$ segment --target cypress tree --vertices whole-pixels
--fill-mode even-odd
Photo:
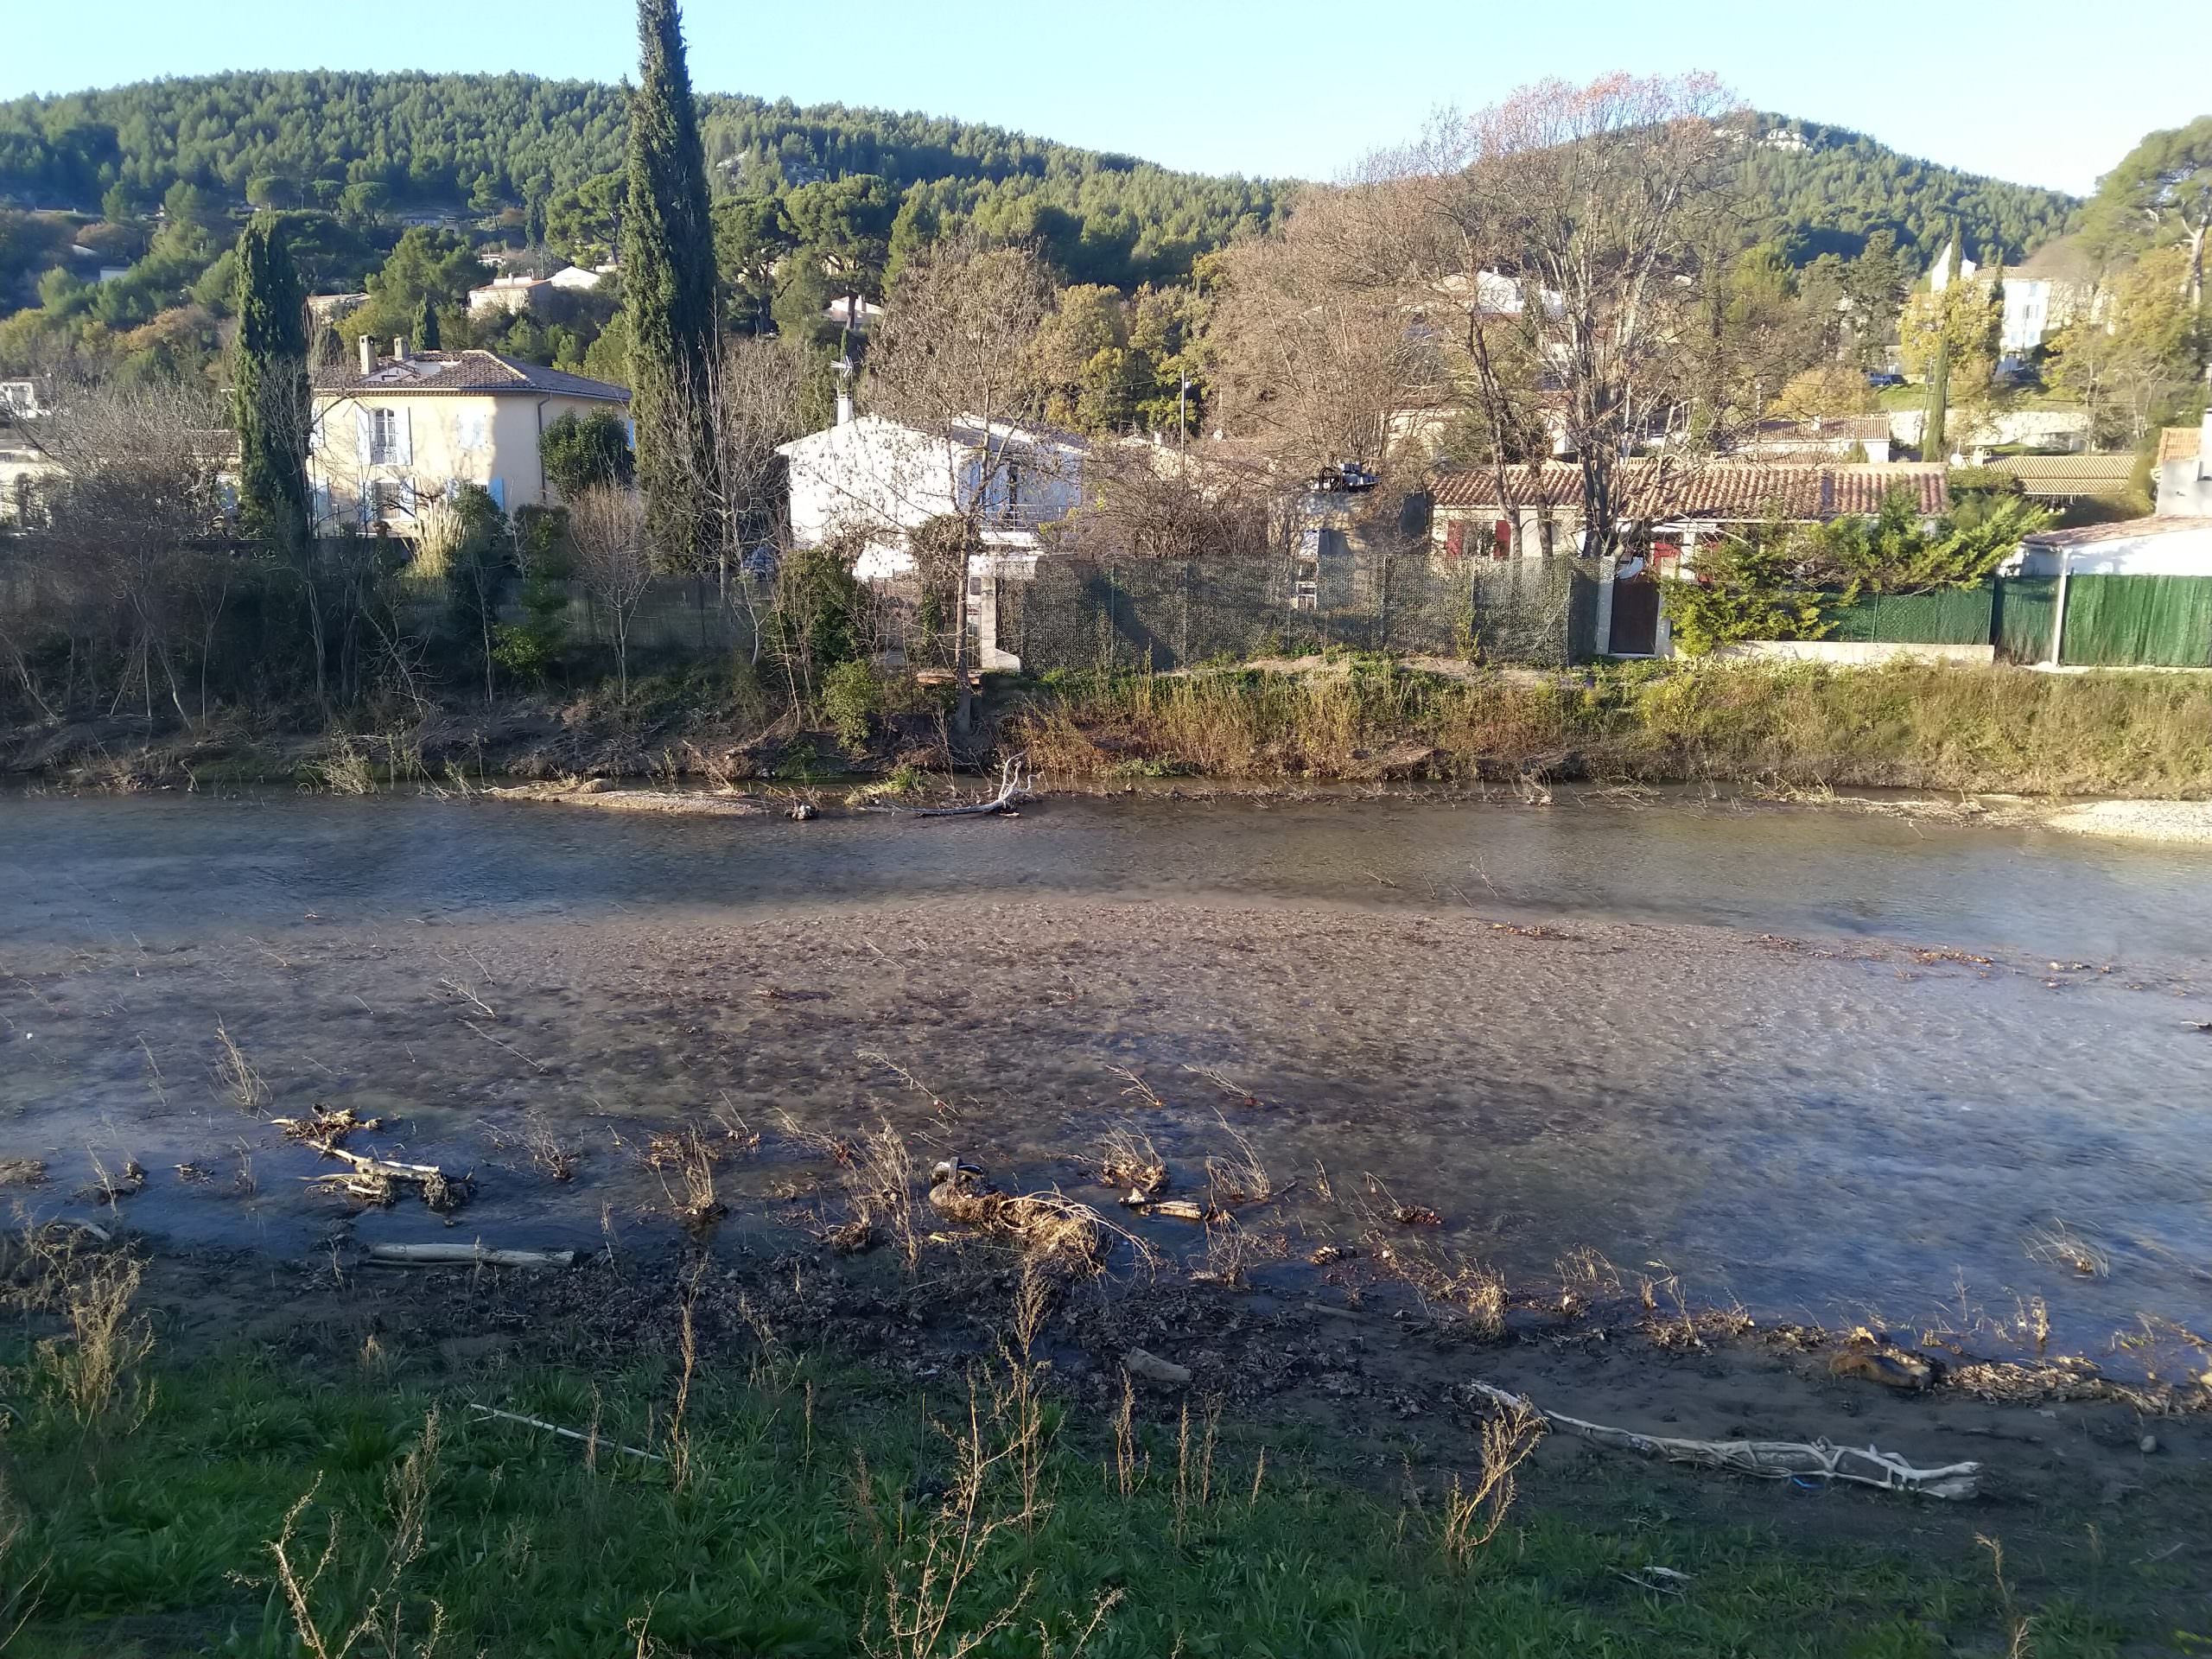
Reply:
[[[715,335],[715,272],[704,156],[689,79],[677,0],[638,0],[641,79],[632,96],[621,274],[630,335],[629,360],[640,482],[646,496],[648,536],[663,568],[681,571],[703,570],[719,551],[715,451],[706,415]]]
[[[411,334],[411,348],[419,353],[442,350],[439,321],[432,299],[425,296],[414,323]]]
[[[232,361],[233,416],[239,448],[239,512],[245,531],[273,545],[291,548],[304,539],[309,522],[305,466],[311,410],[307,362],[303,285],[274,217],[263,213],[250,223],[238,242],[237,334]]]
[[[1947,459],[1947,422],[1950,355],[1948,320],[1954,289],[1961,280],[1961,233],[1955,222],[1943,254],[1945,285],[1936,309],[1938,324],[1937,340],[1927,378],[1927,409],[1920,445],[1923,460],[1940,461]]]

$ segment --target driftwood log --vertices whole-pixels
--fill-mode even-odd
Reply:
[[[1807,1443],[1756,1440],[1710,1441],[1651,1436],[1544,1410],[1528,1398],[1476,1380],[1468,1386],[1506,1410],[1532,1412],[1553,1429],[1643,1456],[1765,1478],[1797,1478],[1840,1481],[1950,1500],[1968,1500],[1978,1495],[1981,1464],[1969,1461],[1929,1469],[1916,1468],[1900,1457],[1872,1448],[1839,1447],[1823,1439]]]
[[[477,1244],[420,1243],[380,1243],[370,1245],[367,1256],[371,1262],[399,1265],[444,1266],[450,1265],[481,1265],[521,1268],[566,1268],[573,1264],[575,1252],[567,1249],[548,1250],[493,1249]]]

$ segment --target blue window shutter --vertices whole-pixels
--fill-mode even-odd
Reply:
[[[506,491],[504,479],[494,478],[489,480],[486,487],[495,505],[504,512],[506,504]]]

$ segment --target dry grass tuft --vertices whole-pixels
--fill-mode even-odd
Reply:
[[[1217,1120],[1236,1149],[1233,1156],[1210,1155],[1206,1166],[1212,1206],[1218,1209],[1268,1202],[1287,1188],[1277,1188],[1249,1136],[1229,1124],[1224,1117]]]
[[[33,1376],[80,1425],[87,1427],[129,1407],[133,1427],[151,1402],[151,1388],[140,1381],[137,1373],[155,1346],[150,1324],[133,1306],[144,1273],[142,1261],[118,1252],[86,1254],[43,1236],[27,1234],[23,1242],[31,1257],[32,1301],[58,1311],[67,1326],[66,1334],[41,1341],[34,1350]]]
[[[357,1559],[348,1558],[340,1511],[326,1510],[323,1548],[310,1565],[299,1544],[300,1523],[315,1504],[320,1477],[283,1516],[277,1537],[268,1545],[276,1579],[301,1647],[309,1659],[346,1659],[356,1653],[380,1655],[383,1659],[433,1659],[444,1634],[444,1611],[435,1600],[428,1603],[428,1618],[411,1630],[406,1575],[426,1552],[425,1530],[429,1503],[439,1474],[440,1427],[435,1408],[426,1414],[419,1440],[387,1480],[386,1502],[391,1518],[389,1532]],[[341,1606],[358,1599],[361,1611],[348,1624]],[[329,1592],[321,1589],[327,1577],[336,1580]]]
[[[219,1052],[213,1068],[219,1087],[242,1109],[257,1115],[270,1096],[264,1080],[248,1060],[224,1023],[219,1021],[216,1035]]]
[[[649,1140],[645,1161],[658,1175],[671,1213],[688,1231],[699,1235],[710,1230],[728,1211],[716,1192],[716,1166],[726,1154],[716,1138],[695,1123],[653,1135]]]
[[[48,1173],[41,1160],[24,1158],[0,1158],[0,1186],[14,1185],[20,1186],[37,1185],[43,1183]]]
[[[914,1195],[916,1175],[912,1157],[904,1140],[887,1120],[874,1135],[864,1136],[845,1161],[844,1185],[852,1210],[842,1230],[850,1249],[865,1248],[887,1239],[897,1248],[910,1273],[919,1268],[924,1239],[918,1223]]]
[[[94,1173],[93,1182],[76,1192],[78,1200],[99,1204],[112,1208],[123,1198],[133,1196],[143,1190],[149,1179],[146,1170],[134,1159],[125,1159],[118,1170],[111,1170],[95,1153],[88,1155]]]
[[[1111,1131],[1103,1139],[1092,1160],[1095,1177],[1100,1184],[1121,1192],[1132,1192],[1149,1199],[1168,1186],[1167,1167],[1148,1135],[1126,1128]]]
[[[2044,1264],[2063,1266],[2083,1278],[2104,1278],[2110,1275],[2111,1263],[2108,1253],[2055,1218],[2050,1226],[2031,1231],[2024,1244],[2028,1259]]]

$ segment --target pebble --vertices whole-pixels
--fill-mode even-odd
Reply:
[[[2155,1434],[2145,1433],[2139,1440],[2139,1450],[2145,1454],[2155,1452],[2158,1448],[2158,1442]]]

